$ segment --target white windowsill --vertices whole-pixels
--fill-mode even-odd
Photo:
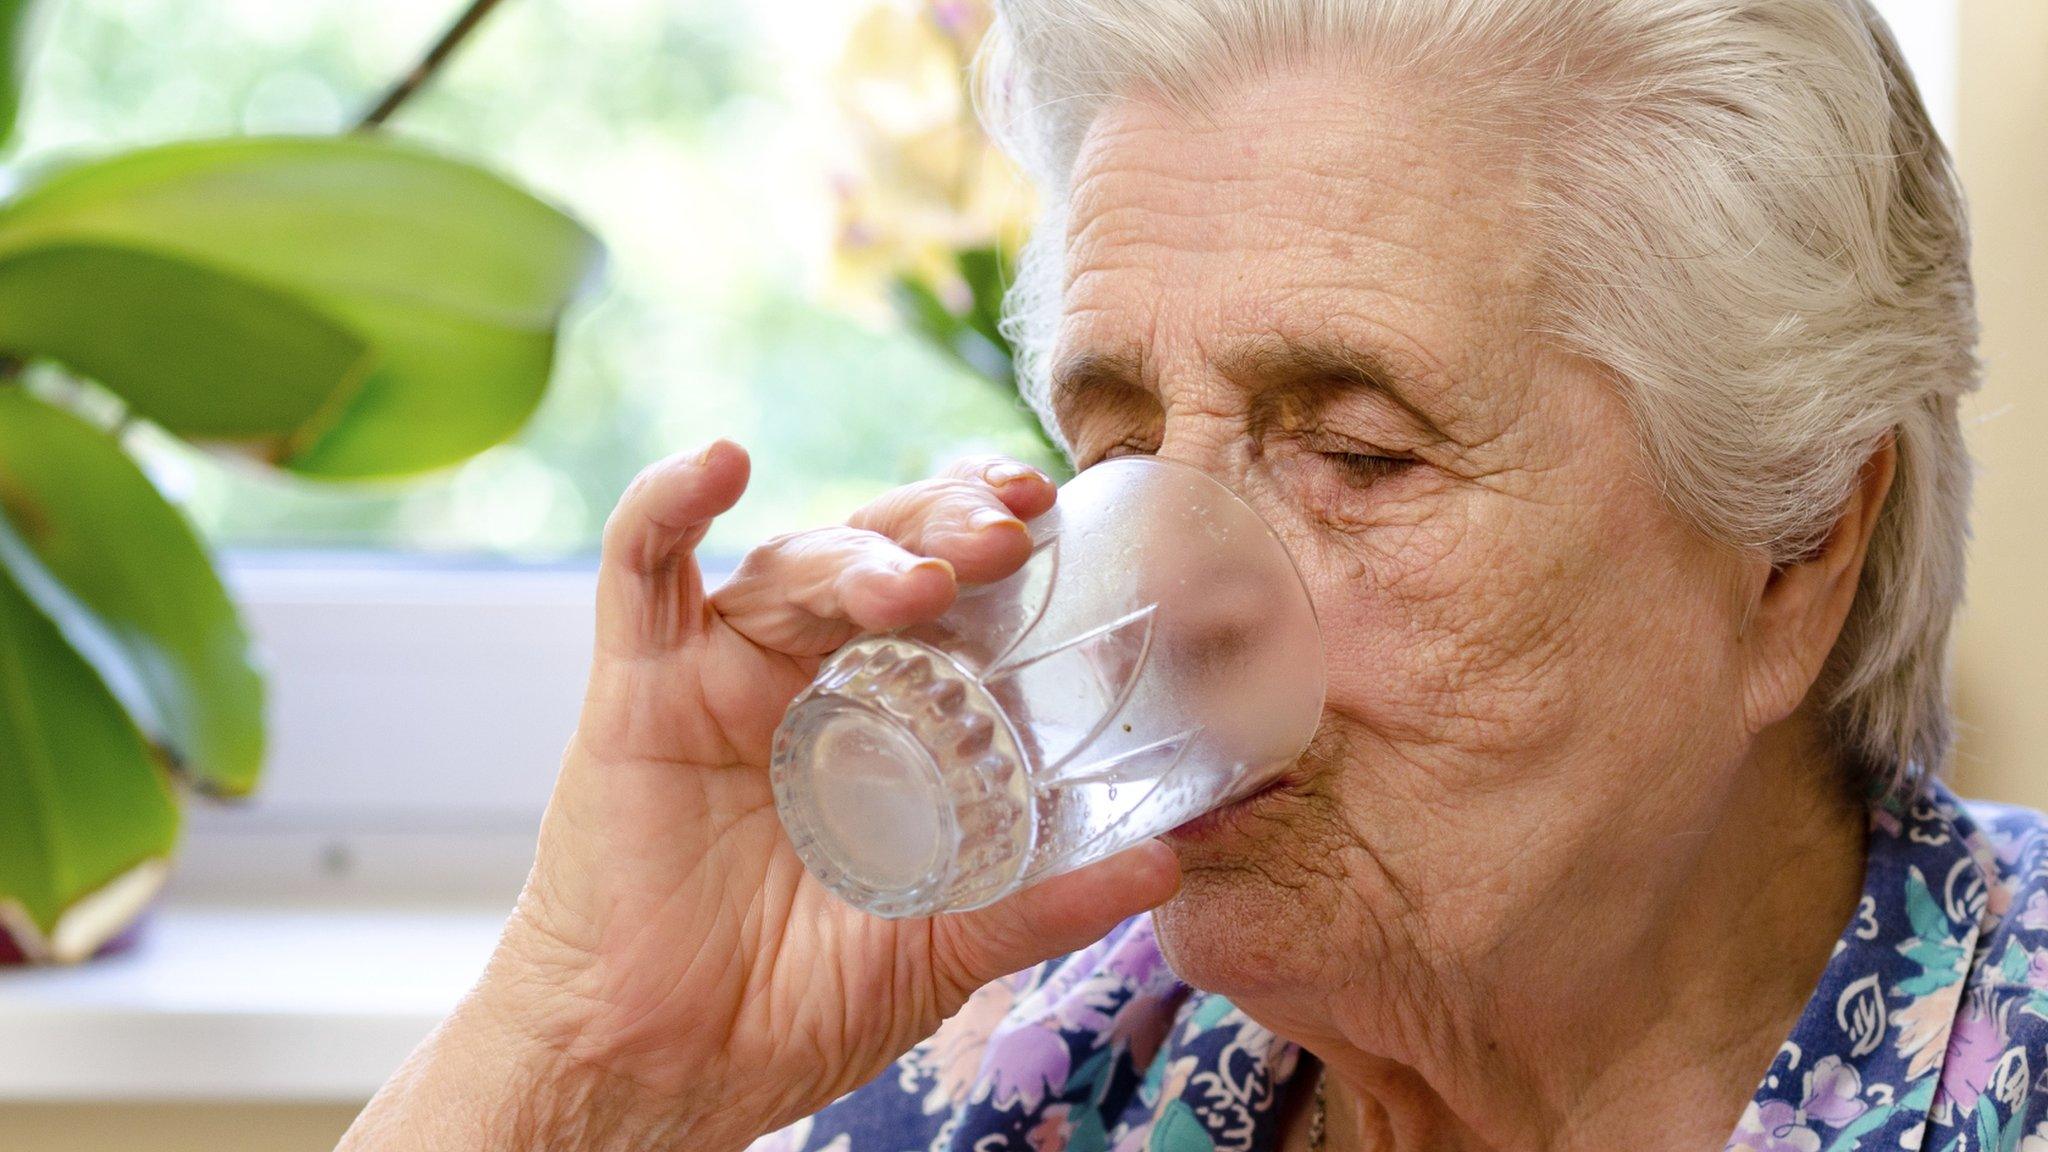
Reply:
[[[358,909],[173,905],[157,910],[140,945],[129,954],[74,968],[0,970],[0,1101],[186,1101],[363,1102],[460,998],[481,971],[504,920],[504,909]]]

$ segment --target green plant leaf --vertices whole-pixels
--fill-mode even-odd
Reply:
[[[304,473],[338,477],[401,474],[452,463],[507,438],[527,420],[545,390],[561,313],[593,276],[601,255],[596,239],[563,214],[488,172],[385,137],[231,139],[166,145],[59,170],[0,211],[0,266],[38,248],[84,244],[124,248],[206,268],[295,299],[366,343],[376,359],[360,383],[336,381],[348,393],[331,420],[290,442],[278,462]],[[222,387],[214,398],[229,407],[249,397]]]
[[[251,658],[249,637],[193,529],[107,433],[18,389],[0,390],[0,568],[54,626],[158,748],[161,758],[204,791],[239,796],[254,787],[263,756],[263,684]]]
[[[967,369],[1005,390],[1013,390],[1013,372],[1007,347],[990,341],[972,322],[955,314],[931,286],[915,275],[906,273],[898,276],[891,284],[891,299],[898,315],[908,327]]]
[[[0,262],[0,346],[21,355],[54,360],[120,394],[137,414],[187,437],[248,443],[274,459],[315,440],[372,371],[373,353],[359,337],[291,296],[178,259],[126,248],[64,242],[30,249]]]
[[[890,298],[899,318],[911,330],[1014,400],[1021,418],[1038,439],[1048,460],[1064,462],[1067,456],[1021,398],[1013,348],[1000,331],[1001,304],[1006,285],[1003,274],[1004,260],[999,250],[987,246],[956,251],[955,264],[971,294],[964,314],[955,312],[934,287],[915,272],[900,272],[890,284]]]
[[[12,134],[18,118],[21,95],[25,86],[28,63],[29,26],[34,14],[35,0],[0,0],[0,144],[4,144]]]
[[[179,814],[168,782],[125,712],[92,669],[5,572],[0,570],[0,923],[33,958],[83,959],[120,928],[161,880],[161,863],[175,842]]]
[[[1003,299],[1008,286],[1004,273],[1005,262],[1001,250],[993,246],[980,246],[960,250],[955,255],[955,264],[970,292],[971,306],[966,320],[993,345],[1001,349],[1007,362],[1011,356],[1009,342],[1000,332]]]

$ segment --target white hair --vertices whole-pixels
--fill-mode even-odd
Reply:
[[[1850,615],[1824,672],[1819,696],[1836,754],[1874,789],[1903,794],[1944,767],[1951,741],[1946,638],[1962,593],[1971,467],[1958,425],[1957,402],[1979,379],[1965,211],[1955,175],[1889,30],[1865,0],[1001,0],[984,56],[982,106],[991,130],[1039,184],[1044,206],[1006,307],[1025,395],[1048,427],[1046,359],[1061,309],[1068,186],[1082,137],[1105,106],[1141,94],[1197,114],[1232,84],[1312,56],[1445,92],[1470,125],[1522,146],[1535,178],[1526,218],[1543,257],[1539,334],[1604,365],[1618,377],[1661,490],[1709,535],[1784,564],[1809,554],[1826,539],[1874,450],[1892,437],[1898,462]]]

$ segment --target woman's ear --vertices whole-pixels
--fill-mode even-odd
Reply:
[[[1825,541],[1809,555],[1773,568],[1749,608],[1749,623],[1744,636],[1747,653],[1747,710],[1751,731],[1760,731],[1787,718],[1798,709],[1818,679],[1844,625],[1858,589],[1870,541],[1892,485],[1898,463],[1895,438],[1888,434],[1869,456]]]

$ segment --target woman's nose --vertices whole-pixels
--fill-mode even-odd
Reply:
[[[1236,475],[1241,469],[1240,437],[1219,429],[1196,426],[1177,429],[1170,419],[1156,453],[1158,457],[1194,467],[1216,479],[1235,488]]]
[[[1169,423],[1155,456],[1195,468],[1229,489],[1250,504],[1264,517],[1270,517],[1274,510],[1257,504],[1248,488],[1246,472],[1250,457],[1250,446],[1241,429],[1229,429],[1200,425],[1177,430]],[[1207,425],[1222,423],[1211,417]]]

